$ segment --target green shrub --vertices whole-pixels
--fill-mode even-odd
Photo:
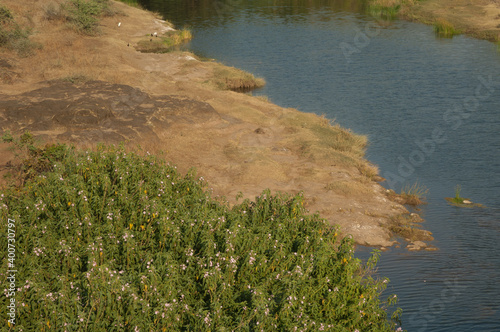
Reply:
[[[103,13],[107,11],[109,4],[109,0],[69,0],[64,7],[68,14],[68,19],[75,27],[81,33],[88,35],[95,35],[99,33],[98,26],[99,22],[99,18]]]
[[[174,167],[153,156],[142,157],[119,148],[101,146],[95,151],[79,151],[63,145],[51,145],[31,153],[24,163],[25,184],[5,190],[0,194],[0,228],[7,230],[9,218],[15,226],[16,261],[7,260],[7,237],[0,236],[2,271],[16,268],[17,328],[27,331],[134,331],[290,331],[296,330],[361,331],[393,331],[396,325],[388,320],[388,309],[397,298],[390,295],[387,304],[380,303],[379,297],[388,280],[374,280],[367,271],[375,265],[378,253],[365,266],[353,257],[353,243],[349,238],[337,239],[336,229],[317,216],[306,215],[301,196],[275,195],[265,192],[254,201],[247,200],[231,208],[211,198],[205,188],[205,182],[191,173],[181,176]],[[10,298],[2,296],[0,304],[5,308]],[[6,274],[0,274],[0,282],[7,285]],[[399,308],[391,317],[398,321]]]
[[[8,22],[12,20],[13,18],[13,17],[9,9],[6,7],[2,5],[0,5],[0,24],[3,24]]]
[[[15,22],[14,18],[9,9],[4,6],[0,5],[0,46],[17,52],[19,56],[24,57],[32,55],[36,49],[41,47],[36,43],[32,43],[29,39],[32,30],[29,28],[24,28],[20,26]]]

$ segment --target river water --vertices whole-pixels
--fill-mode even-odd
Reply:
[[[303,0],[225,0],[154,0],[144,4],[147,8],[162,12],[166,18],[177,25],[191,27],[195,37],[188,46],[192,51],[232,66],[242,68],[266,79],[267,86],[253,94],[268,96],[271,101],[282,106],[322,114],[357,133],[369,135],[370,144],[366,157],[380,167],[381,175],[389,180],[382,184],[398,191],[405,185],[417,182],[429,189],[428,203],[420,210],[426,221],[424,227],[433,232],[438,252],[409,252],[403,248],[392,248],[382,254],[377,273],[391,280],[387,293],[397,293],[400,300],[398,304],[403,310],[403,327],[409,331],[500,331],[500,54],[494,44],[462,36],[446,39],[436,37],[430,26],[401,21],[381,22],[365,14],[363,1]],[[461,185],[461,196],[486,205],[485,209],[466,209],[449,206],[443,198],[453,196],[456,185]],[[358,247],[356,255],[365,259],[372,248]]]

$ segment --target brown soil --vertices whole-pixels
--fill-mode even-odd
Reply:
[[[404,12],[405,18],[431,24],[438,19],[445,19],[451,23],[462,32],[475,37],[492,41],[500,41],[500,0],[426,0],[424,1],[419,1],[407,11]]]
[[[0,130],[19,134],[27,130],[47,141],[70,142],[78,146],[89,147],[99,142],[112,143],[125,142],[131,146],[141,145],[143,149],[155,153],[162,153],[183,172],[193,167],[212,185],[214,195],[225,196],[232,203],[240,191],[246,198],[253,198],[266,189],[294,193],[303,192],[309,210],[340,226],[342,234],[351,234],[357,243],[374,246],[389,246],[395,243],[391,229],[397,216],[409,213],[402,205],[388,199],[386,190],[375,181],[379,179],[376,168],[363,159],[364,137],[355,135],[317,116],[279,107],[262,99],[235,92],[218,90],[209,83],[217,64],[199,61],[189,53],[146,54],[137,52],[133,46],[146,35],[166,29],[166,25],[148,12],[129,7],[121,3],[113,3],[114,9],[120,14],[102,19],[100,36],[88,37],[77,35],[65,22],[48,20],[42,15],[49,1],[39,1],[24,5],[20,2],[5,0],[4,4],[13,10],[20,22],[32,25],[37,33],[32,38],[44,46],[35,56],[21,59],[6,51],[0,54],[0,67],[6,73],[0,83]],[[13,157],[3,144],[0,148],[0,172],[7,170]]]

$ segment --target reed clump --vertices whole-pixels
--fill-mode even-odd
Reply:
[[[400,204],[415,206],[427,203],[425,201],[425,197],[428,193],[428,189],[416,182],[412,185],[406,185],[402,189],[400,194],[398,194],[393,190],[387,190],[386,193],[388,198]]]
[[[407,185],[402,189],[401,194],[402,199],[404,200],[404,204],[408,205],[417,206],[425,203],[425,197],[429,191],[426,187],[421,185],[417,182],[412,185]]]
[[[443,18],[439,18],[435,20],[434,25],[434,30],[437,35],[441,37],[450,38],[454,37],[453,36],[461,33],[460,30],[456,29],[452,23]]]
[[[366,265],[354,257],[353,242],[350,238],[339,239],[336,228],[329,225],[317,215],[306,215],[302,196],[264,192],[253,201],[247,200],[233,207],[211,198],[204,181],[192,172],[182,175],[171,165],[154,156],[127,152],[121,147],[99,145],[95,150],[80,150],[59,144],[37,147],[29,138],[22,141],[11,137],[4,138],[24,150],[21,176],[24,183],[2,189],[0,196],[0,228],[15,227],[17,255],[15,261],[19,285],[16,293],[18,326],[29,331],[42,329],[96,331],[126,330],[161,331],[206,331],[252,329],[291,331],[298,328],[333,330],[395,331],[401,311],[389,309],[398,298],[392,294],[385,303],[379,299],[387,281],[371,278],[371,272],[379,256],[375,253]],[[0,253],[2,269],[8,271],[7,249]],[[7,237],[0,237],[0,246],[7,248]],[[10,299],[3,295],[0,305],[6,306]],[[0,282],[7,284],[7,274],[0,274]]]

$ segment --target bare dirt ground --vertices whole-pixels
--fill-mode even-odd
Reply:
[[[417,2],[416,5],[412,6],[407,16],[407,18],[431,24],[437,19],[443,18],[465,33],[475,37],[492,41],[500,41],[500,0],[426,0]]]
[[[117,14],[103,19],[100,26],[101,35],[87,38],[76,33],[63,22],[46,20],[43,13],[49,1],[40,0],[28,5],[10,0],[4,0],[5,4],[36,30],[32,39],[42,44],[43,48],[30,58],[20,58],[10,52],[0,53],[0,65],[6,74],[0,82],[0,132],[11,131],[17,134],[27,130],[46,141],[70,142],[78,146],[89,147],[99,142],[112,143],[125,142],[130,146],[141,145],[144,150],[162,154],[184,173],[193,167],[210,183],[214,195],[220,195],[233,202],[240,191],[245,198],[253,198],[267,188],[274,192],[303,193],[310,213],[316,212],[333,224],[337,224],[344,235],[351,234],[358,244],[386,247],[395,244],[394,235],[390,230],[395,218],[409,213],[404,206],[389,199],[385,189],[374,180],[379,180],[376,167],[363,160],[363,138],[330,123],[318,116],[280,107],[261,99],[230,91],[219,91],[208,83],[215,63],[199,61],[189,53],[144,54],[136,51],[133,46],[146,35],[168,29],[168,25],[147,12],[113,2]],[[0,171],[6,168],[14,156],[0,145]],[[425,239],[433,239],[427,231]],[[418,249],[427,245],[419,243]]]

